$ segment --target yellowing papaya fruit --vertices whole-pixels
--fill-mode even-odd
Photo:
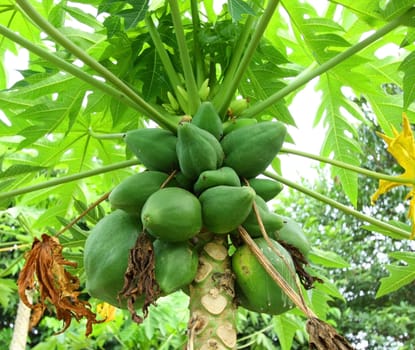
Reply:
[[[141,219],[143,226],[151,235],[162,240],[173,242],[185,241],[196,235],[202,229],[202,214],[200,202],[196,196],[187,190],[177,187],[170,187],[161,189],[155,192],[148,198],[143,207],[141,213]]]
[[[232,268],[235,275],[236,288],[242,295],[237,296],[241,306],[252,311],[273,315],[277,315],[285,312],[294,306],[288,297],[279,286],[268,274],[259,262],[255,256],[246,245],[238,247],[232,257]],[[257,238],[254,241],[273,266],[282,276],[287,283],[296,291],[296,286],[293,274],[295,275],[295,268],[290,254],[277,242],[272,240],[272,243],[275,248],[284,259],[282,259],[268,246],[266,241],[262,238]],[[285,262],[289,263],[287,267]]]
[[[153,243],[155,258],[155,277],[162,293],[166,295],[186,286],[192,282],[196,275],[198,264],[198,255],[195,249],[191,247],[188,242],[167,242],[157,239]]]
[[[225,154],[224,165],[232,168],[237,172],[239,176],[247,178],[254,178],[267,168],[281,148],[286,134],[286,129],[285,125],[279,122],[262,122],[255,124],[246,126],[235,130],[224,136],[221,142],[222,147]]]
[[[219,140],[223,134],[223,129],[222,122],[218,113],[213,105],[211,101],[206,101],[201,103],[197,111],[192,119],[192,124],[197,126],[202,129],[206,130]]]
[[[263,224],[264,228],[268,235],[272,235],[272,234],[283,226],[283,222],[282,218],[278,215],[272,212],[270,212],[266,203],[260,196],[256,195],[255,202],[257,205],[258,212]],[[246,219],[242,224],[242,225],[246,230],[252,237],[262,237],[262,232],[255,213],[253,207]]]
[[[130,176],[122,181],[112,190],[109,196],[109,200],[112,208],[117,209],[122,209],[128,212],[139,216],[142,208],[145,202],[150,195],[159,189],[163,183],[167,180],[168,175],[162,172],[156,171],[145,171]]]
[[[219,142],[212,134],[190,123],[184,123],[178,126],[178,139],[176,148],[180,169],[185,176],[194,180],[204,171],[217,169],[221,164],[223,160],[223,151]]]
[[[171,132],[167,130],[158,128],[144,128],[128,131],[125,135],[125,142],[128,148],[140,161],[147,169],[160,171],[168,173],[174,170],[178,169],[178,160],[176,150],[177,137]]]
[[[256,124],[257,124],[257,120],[253,118],[232,118],[224,123],[223,126],[223,135],[226,135],[233,131],[242,127],[251,125]]]
[[[280,216],[283,222],[283,226],[278,230],[273,232],[271,235],[272,238],[283,241],[299,249],[302,254],[306,257],[311,249],[311,245],[308,239],[300,225],[292,219],[284,216]]]
[[[274,198],[281,192],[283,188],[282,184],[274,180],[262,178],[254,178],[248,180],[250,186],[254,189],[256,193],[266,201],[268,201]]]
[[[118,302],[118,293],[122,290],[124,283],[124,274],[127,268],[129,254],[129,250],[134,246],[138,236],[141,231],[136,217],[130,215],[124,211],[119,209],[112,212],[99,221],[95,227],[91,230],[86,240],[84,248],[84,263],[86,279],[86,289],[91,296],[106,302],[119,308],[126,308],[126,301]],[[137,309],[141,306],[137,304]]]
[[[236,186],[241,186],[240,180],[237,173],[233,169],[229,167],[224,167],[214,170],[209,170],[202,172],[199,176],[197,180],[194,184],[194,193],[199,194],[205,190],[205,189],[221,185]]]
[[[221,185],[207,189],[200,195],[199,199],[202,207],[203,223],[205,228],[211,232],[220,234],[229,233],[237,228],[247,217],[251,209],[255,196],[254,190],[249,187],[237,187]]]

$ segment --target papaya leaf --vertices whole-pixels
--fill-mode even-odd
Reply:
[[[413,44],[411,43],[415,42],[415,28],[408,28],[405,38],[402,41],[400,45],[401,48],[408,47],[406,46]]]
[[[293,342],[293,339],[297,331],[303,327],[303,323],[294,317],[296,316],[289,313],[285,313],[275,317],[273,319],[274,330],[278,337],[279,342],[282,350],[290,350]]]
[[[414,51],[408,55],[401,64],[399,69],[404,72],[403,85],[404,96],[403,97],[403,107],[405,111],[411,103],[415,101],[415,72],[414,68],[415,64],[415,51]]]
[[[385,229],[379,227],[375,225],[363,225],[362,228],[374,232],[376,232],[395,239],[402,239],[402,236],[398,235],[395,234]],[[396,221],[389,221],[388,223],[399,228],[407,231],[409,236],[411,230],[409,225],[402,222]]]
[[[98,22],[96,18],[90,14],[76,7],[70,6],[62,6],[65,11],[71,16],[79,22],[92,28],[96,30],[101,30],[103,25],[99,22]]]
[[[345,261],[342,257],[335,253],[334,252],[326,251],[321,250],[315,247],[313,247],[309,254],[309,260],[315,264],[330,268],[345,268],[349,267],[349,263]]]
[[[10,302],[10,299],[12,299],[16,291],[16,281],[13,279],[0,278],[0,305],[2,306],[3,310],[6,310]]]
[[[256,14],[252,7],[248,5],[248,3],[242,0],[228,0],[228,2],[229,12],[233,20],[233,21],[238,22],[242,19],[243,15],[256,15]]]
[[[388,1],[386,6],[383,11],[383,15],[388,21],[401,15],[414,6],[414,1],[412,0],[392,0]]]
[[[382,11],[380,7],[378,1],[368,0],[357,1],[351,0],[329,0],[332,2],[343,6],[347,8],[353,12],[357,15],[362,19],[366,21],[371,22],[375,19],[379,20],[383,19]]]
[[[324,117],[324,121],[328,128],[325,139],[322,146],[321,154],[326,157],[332,156],[337,160],[353,165],[358,166],[359,164],[356,154],[361,153],[360,147],[356,141],[356,130],[348,115],[344,112],[350,112],[350,109],[345,108],[350,102],[342,95],[340,83],[335,79],[328,75],[321,76],[317,88],[321,89],[323,94],[321,104],[317,112],[316,123]],[[338,176],[344,191],[354,206],[357,204],[357,174],[353,172],[340,168],[333,167],[332,172],[333,176]]]
[[[0,181],[13,179],[18,176],[20,175],[29,173],[34,172],[38,172],[41,170],[46,169],[46,167],[33,165],[23,164],[13,164],[5,170],[0,172]]]
[[[381,279],[381,284],[376,294],[376,298],[379,298],[383,296],[391,293],[411,283],[415,280],[415,252],[394,252],[389,254],[390,257],[404,262],[404,264],[392,264],[385,266],[389,272],[389,276],[385,277]]]

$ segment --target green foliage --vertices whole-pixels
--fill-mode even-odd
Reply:
[[[399,129],[403,109],[411,121],[415,121],[414,29],[413,0],[370,1],[332,0],[319,9],[312,1],[270,1],[265,8],[260,1],[229,0],[219,9],[212,0],[183,2],[135,0],[127,1],[49,1],[4,0],[0,6],[0,205],[4,212],[1,217],[1,278],[0,299],[4,321],[0,339],[9,339],[15,278],[22,262],[22,252],[11,247],[29,247],[34,237],[45,231],[53,233],[104,193],[141,168],[108,170],[108,166],[119,164],[132,156],[120,138],[123,133],[155,124],[176,133],[179,115],[193,113],[201,103],[198,88],[208,80],[208,99],[225,121],[231,100],[243,98],[248,102],[240,117],[262,121],[276,119],[285,124],[300,127],[305,119],[326,127],[321,155],[357,167],[365,157],[364,167],[393,174],[400,172],[375,143],[376,136],[360,126],[372,123],[367,113],[362,113],[360,101],[349,97],[363,96],[365,109],[373,111],[378,129],[391,136],[393,127]],[[413,280],[413,257],[405,243],[391,240],[403,237],[373,224],[364,227],[327,206],[290,193],[290,198],[282,199],[285,214],[302,223],[312,238],[314,247],[309,256],[312,270],[326,281],[309,293],[307,301],[319,316],[337,325],[357,342],[364,336],[372,349],[376,343],[394,346],[400,342],[410,347],[411,323],[405,316],[412,307],[407,301],[411,295],[406,285]],[[150,317],[142,327],[136,327],[119,311],[114,325],[100,324],[92,339],[78,339],[79,328],[73,325],[65,335],[49,338],[44,324],[31,334],[34,349],[99,348],[181,348],[185,341],[183,314],[170,312],[176,302],[185,308],[184,298],[169,299],[150,312]],[[393,210],[392,200],[385,199],[376,203],[382,214],[370,208],[368,197],[374,190],[374,182],[341,167],[333,167],[331,175],[337,182],[327,185],[326,181],[305,185],[381,220],[391,219],[396,227],[407,229],[404,214]],[[289,348],[299,349],[305,342],[302,320],[295,311],[277,318],[242,312],[241,332],[252,349]],[[80,262],[78,271],[82,272],[82,246],[88,229],[110,208],[105,202],[73,228],[60,237],[68,255]],[[292,115],[290,109],[293,99],[313,78],[321,98],[317,115],[310,115],[305,101],[303,115]],[[29,51],[29,65],[19,70],[22,79],[11,82],[6,55],[20,53],[24,47]],[[356,319],[375,331],[360,336]],[[389,276],[382,267],[391,257],[401,262],[387,266]],[[263,327],[263,331],[249,335],[252,325]],[[270,165],[279,170],[279,160],[275,157]],[[177,108],[168,109],[172,99],[176,100]],[[264,149],[254,143],[257,149],[252,159]],[[59,329],[50,318],[44,323]],[[378,255],[384,256],[384,261],[374,260]],[[89,175],[74,180],[77,174]],[[240,139],[235,147],[244,144]],[[34,344],[47,338],[43,344]]]
[[[415,280],[415,254],[412,252],[395,252],[389,254],[389,257],[403,261],[407,264],[405,265],[387,265],[386,269],[387,268],[390,274],[390,276],[381,279],[381,284],[377,292],[376,297],[380,297],[393,292],[411,283]]]

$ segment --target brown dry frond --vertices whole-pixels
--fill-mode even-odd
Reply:
[[[31,250],[26,254],[26,261],[17,281],[19,295],[21,299],[32,311],[30,327],[36,326],[42,317],[47,307],[51,304],[56,308],[56,319],[64,321],[64,326],[60,333],[66,330],[70,325],[72,317],[79,321],[83,317],[87,318],[86,337],[91,333],[93,324],[103,322],[96,320],[96,316],[90,309],[90,305],[87,301],[79,300],[79,279],[68,272],[64,266],[76,267],[77,263],[66,260],[62,255],[62,247],[57,238],[43,234],[40,240],[36,238],[33,243]],[[37,302],[31,303],[27,298],[25,291],[38,289],[38,294]]]
[[[306,328],[308,333],[310,337],[309,344],[311,350],[354,350],[354,348],[343,336],[339,335],[335,329],[330,325],[321,320],[315,318],[311,318],[307,321]]]
[[[145,318],[148,313],[148,309],[150,305],[155,303],[160,294],[160,289],[155,278],[155,260],[152,242],[146,233],[142,233],[138,237],[134,247],[130,250],[127,269],[124,276],[124,284],[123,288],[119,293],[119,299],[126,298],[127,300],[128,309],[134,322],[138,323],[142,323],[144,319],[135,312],[135,303],[139,298],[144,298],[144,303],[142,309]]]

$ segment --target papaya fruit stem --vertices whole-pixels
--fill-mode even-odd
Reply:
[[[390,232],[392,237],[400,239],[409,239],[410,235],[410,231],[406,231],[398,227],[392,225],[388,223],[362,213],[354,209],[340,203],[330,198],[298,184],[283,177],[273,173],[266,171],[262,173],[264,175],[305,194],[320,201],[329,205],[349,215],[351,215],[363,221],[367,222],[376,226],[379,228],[384,229]]]
[[[391,181],[404,184],[411,184],[415,185],[415,180],[411,181],[411,179],[403,178],[402,179],[395,176],[385,174],[373,171],[353,165],[340,161],[317,155],[306,152],[283,147],[280,151],[282,153],[287,153],[311,159],[336,166],[345,169],[353,171],[357,173],[377,179]]]
[[[161,184],[160,188],[162,188],[166,187],[166,186],[174,177],[178,171],[177,170],[173,170],[171,174],[169,174],[168,178]]]
[[[238,67],[247,45],[247,42],[251,34],[253,26],[256,22],[256,18],[252,16],[249,16],[246,21],[243,28],[242,32],[233,48],[231,59],[229,65],[226,70],[224,74],[223,81],[220,85],[214,87],[212,83],[214,80],[210,77],[211,88],[214,88],[213,104],[219,112],[219,106],[224,106],[228,107],[226,102],[223,100],[224,96],[222,92],[226,91],[232,88],[233,78]],[[211,70],[211,74],[216,78],[214,67],[214,63]],[[226,116],[226,114],[219,114],[223,120]],[[225,107],[221,108],[224,109]]]
[[[228,107],[237,89],[241,80],[249,66],[249,64],[267,27],[269,22],[271,19],[280,0],[272,0],[268,2],[267,6],[258,22],[247,46],[245,49],[242,57],[235,72],[231,78],[229,85],[226,89],[222,89],[224,94],[221,98],[220,103],[218,106],[219,114],[221,115],[225,115]]]
[[[182,23],[179,5],[177,0],[169,0],[168,2],[170,6],[172,20],[178,46],[179,54],[184,75],[185,80],[186,90],[189,96],[188,103],[188,108],[183,111],[192,115],[195,113],[200,103],[200,97],[199,99],[198,89],[193,72],[192,65],[186,42],[184,30]]]
[[[176,87],[182,85],[180,78],[175,69],[161,39],[160,35],[151,17],[152,16],[146,16],[145,20],[149,33],[159,57],[168,77],[173,91],[174,91],[175,96],[178,100],[181,108],[184,112],[186,107],[185,102],[179,93]]]
[[[85,216],[102,202],[108,198],[111,192],[111,190],[103,195],[84,210],[81,214],[71,221],[64,227],[59,231],[57,232],[55,236],[57,237],[62,234],[69,229]]]
[[[43,189],[52,187],[70,182],[79,180],[84,178],[88,178],[97,175],[116,170],[140,164],[138,160],[135,159],[116,163],[99,168],[66,176],[64,176],[37,184],[13,190],[6,192],[0,193],[0,199],[3,199],[36,191]]]
[[[200,23],[198,3],[200,3],[196,0],[191,0],[191,8],[193,29],[192,34],[193,32],[193,52],[195,64],[196,76],[196,84],[200,87],[205,77],[205,75],[202,52],[199,38],[201,25]]]

